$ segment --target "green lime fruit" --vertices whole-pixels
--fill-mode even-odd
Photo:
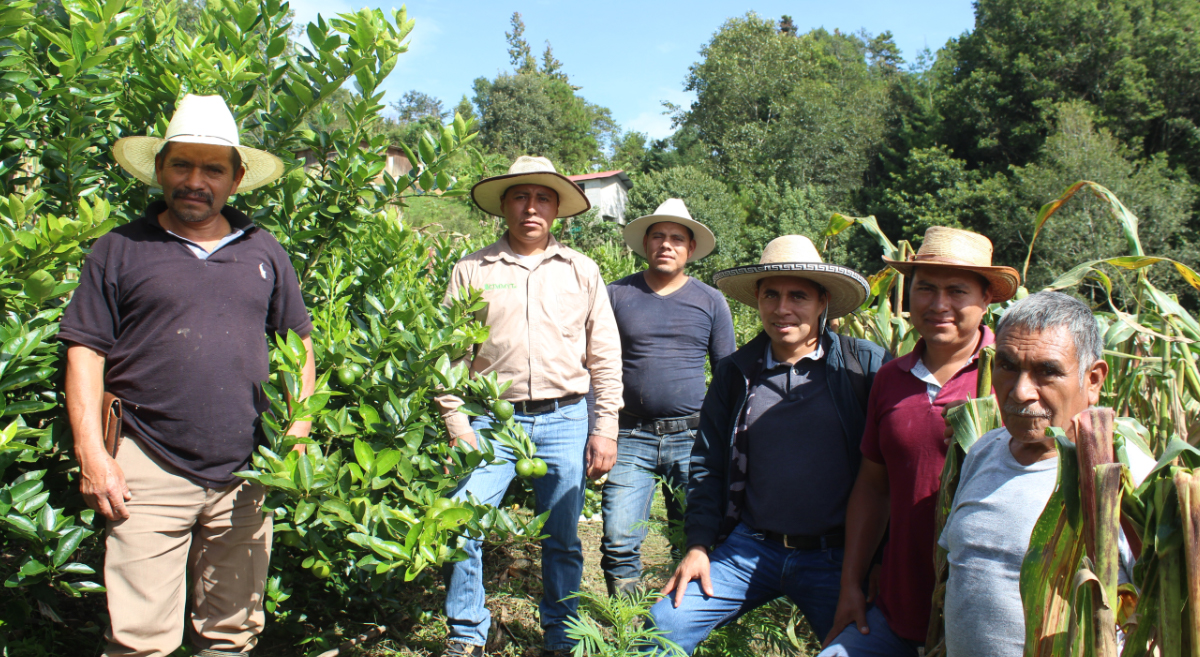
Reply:
[[[547,462],[540,458],[531,459],[533,463],[532,476],[535,478],[540,478],[546,475],[548,470]]]
[[[38,270],[29,276],[24,282],[24,288],[25,294],[39,302],[49,296],[57,284],[56,279],[44,270]]]
[[[512,404],[505,400],[497,400],[492,403],[491,408],[492,412],[496,419],[502,422],[511,419],[514,413],[514,408]]]
[[[516,464],[516,470],[518,475],[524,478],[527,478],[532,476],[536,467],[533,459],[519,459]]]
[[[432,507],[435,513],[439,513],[455,506],[455,502],[449,498],[439,497],[433,502]]]
[[[304,545],[303,539],[301,537],[297,532],[293,531],[282,533],[281,542],[288,547],[300,547]]]
[[[357,377],[351,365],[345,365],[336,369],[336,375],[339,382],[344,386],[350,386],[355,383]]]
[[[330,577],[332,571],[330,565],[326,562],[322,561],[318,561],[311,567],[310,571],[317,579],[326,579]]]

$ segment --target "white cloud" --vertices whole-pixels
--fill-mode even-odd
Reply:
[[[639,103],[639,107],[644,109],[640,113],[625,122],[622,127],[627,131],[636,131],[646,133],[650,139],[661,139],[673,133],[671,118],[662,103],[666,101],[686,110],[695,99],[694,93],[665,87],[660,87],[648,98]]]
[[[627,131],[633,131],[645,133],[651,139],[662,139],[673,132],[670,116],[661,113],[643,112],[626,123],[624,127]]]

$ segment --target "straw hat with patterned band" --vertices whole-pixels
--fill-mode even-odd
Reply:
[[[921,245],[917,252],[903,261],[882,258],[888,265],[906,276],[911,276],[915,266],[965,270],[976,273],[988,280],[993,302],[1001,302],[1012,298],[1018,289],[1020,277],[1014,268],[1003,266],[992,266],[993,243],[986,237],[970,231],[940,226],[928,227]]]
[[[796,235],[785,235],[772,240],[764,249],[759,264],[729,269],[714,273],[714,282],[726,295],[757,309],[757,283],[760,279],[777,276],[792,276],[816,282],[826,289],[829,296],[827,316],[831,319],[846,315],[858,308],[866,299],[869,289],[867,281],[852,269],[839,265],[823,263],[817,249],[807,237]]]
[[[517,185],[530,184],[545,186],[555,190],[558,195],[558,218],[575,216],[590,209],[591,203],[582,190],[568,178],[558,173],[550,160],[544,157],[521,156],[511,165],[507,174],[486,178],[477,183],[471,190],[472,199],[481,210],[496,216],[504,217],[502,197],[506,189]]]
[[[715,249],[715,236],[706,226],[693,219],[681,199],[671,198],[662,203],[653,214],[640,217],[629,222],[623,230],[623,237],[626,244],[633,252],[643,257],[649,259],[644,249],[643,239],[651,225],[662,222],[671,222],[690,228],[696,242],[696,249],[689,258],[688,262],[698,261],[710,254]]]
[[[123,168],[139,180],[155,188],[159,187],[155,171],[155,158],[166,142],[178,142],[230,146],[236,148],[240,154],[245,172],[237,191],[246,192],[273,182],[284,173],[284,164],[279,158],[267,152],[241,145],[236,121],[224,100],[219,96],[199,96],[188,94],[181,99],[163,137],[133,136],[120,139],[113,146],[114,157]]]

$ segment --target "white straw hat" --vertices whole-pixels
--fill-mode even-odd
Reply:
[[[764,249],[759,264],[723,270],[714,274],[714,282],[726,295],[757,309],[757,280],[775,276],[792,276],[816,282],[827,290],[829,298],[827,313],[830,319],[846,315],[858,308],[865,300],[869,291],[869,285],[863,277],[851,269],[840,265],[823,263],[817,249],[807,237],[796,235],[785,235],[772,240]]]
[[[481,210],[490,214],[503,217],[503,205],[501,199],[505,190],[516,185],[531,184],[544,186],[555,190],[558,195],[558,218],[574,216],[590,209],[591,203],[582,190],[572,181],[557,172],[551,161],[545,157],[521,156],[511,165],[507,174],[486,178],[474,185],[471,191],[472,199]]]
[[[683,200],[671,197],[661,204],[653,214],[640,217],[629,222],[623,230],[623,237],[626,244],[634,253],[648,259],[643,246],[643,239],[647,231],[652,225],[662,222],[672,222],[691,229],[696,242],[696,249],[687,262],[699,260],[710,254],[715,249],[715,236],[709,228],[692,218]]]
[[[1003,302],[1013,297],[1019,285],[1019,274],[1014,268],[1003,266],[992,266],[993,245],[987,237],[970,231],[941,226],[927,227],[920,249],[903,262],[882,257],[888,265],[906,276],[911,276],[915,267],[936,267],[946,269],[958,269],[973,272],[987,279],[993,302]]]
[[[270,183],[283,175],[284,165],[279,158],[262,150],[241,146],[236,122],[225,101],[219,96],[199,96],[187,94],[180,101],[163,137],[133,136],[120,139],[113,146],[114,157],[123,168],[139,180],[155,188],[159,187],[155,172],[155,157],[167,141],[217,145],[235,147],[239,151],[245,172],[237,192],[246,192]]]

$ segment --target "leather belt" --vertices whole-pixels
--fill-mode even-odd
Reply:
[[[787,535],[771,531],[759,531],[765,538],[781,544],[787,549],[808,550],[832,549],[843,548],[845,544],[844,528],[835,533],[819,536],[797,535]]]
[[[576,394],[553,399],[513,402],[515,412],[523,415],[532,416],[544,414],[555,411],[559,407],[572,405],[584,399],[584,394]]]
[[[699,413],[677,418],[645,419],[622,412],[619,415],[619,428],[645,431],[659,436],[681,432],[686,430],[699,428]]]

